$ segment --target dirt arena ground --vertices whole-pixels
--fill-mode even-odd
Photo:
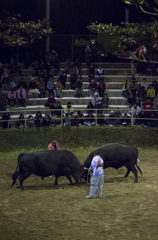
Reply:
[[[127,179],[123,177],[126,171],[125,167],[118,170],[108,168],[105,171],[105,181],[103,191],[103,195],[101,199],[85,199],[89,192],[89,186],[84,183],[70,187],[66,178],[60,178],[58,187],[53,185],[54,177],[42,180],[36,176],[32,176],[23,182],[26,190],[21,192],[19,188],[18,180],[15,186],[11,188],[11,176],[15,170],[17,159],[15,155],[8,157],[0,157],[0,240],[42,240],[46,239],[51,240],[91,240],[89,239],[98,240],[158,240],[158,150],[153,149],[139,150],[139,156],[141,162],[138,164],[143,172],[142,177],[139,173],[138,184],[134,184],[134,176],[132,172]],[[85,159],[85,155],[78,154],[78,158],[83,163]]]

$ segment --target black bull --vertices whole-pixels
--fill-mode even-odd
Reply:
[[[43,178],[46,177],[50,176],[55,174],[56,179],[54,184],[57,184],[58,177],[61,176],[65,176],[69,179],[71,186],[73,183],[71,179],[71,176],[78,182],[83,176],[85,172],[83,165],[80,164],[78,160],[70,151],[62,150],[45,150],[47,151],[43,151],[32,153],[24,153],[19,155],[18,158],[18,164],[17,168],[15,172],[12,176],[13,181],[12,185],[16,184],[16,180],[19,176],[20,187],[23,191],[24,187],[23,186],[23,181],[29,177],[30,175],[34,174]]]
[[[138,149],[134,147],[131,147],[119,144],[113,143],[109,143],[111,144],[107,144],[97,149],[99,152],[104,161],[104,169],[109,168],[107,167],[112,167],[117,169],[123,166],[124,166],[127,168],[127,172],[124,177],[128,177],[128,176],[131,170],[134,173],[135,177],[135,182],[138,182],[137,170],[138,169],[142,175],[142,172],[138,165],[137,164],[138,153]],[[85,169],[86,168],[89,168],[91,164],[91,162],[94,156],[94,149],[87,158],[84,164]],[[85,175],[86,179],[87,177],[87,172]]]

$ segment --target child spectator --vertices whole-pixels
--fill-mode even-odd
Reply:
[[[47,89],[49,92],[49,96],[52,95],[54,95],[54,91],[55,87],[54,82],[52,77],[50,77],[48,82],[47,83]]]

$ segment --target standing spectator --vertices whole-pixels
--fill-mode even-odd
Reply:
[[[19,114],[21,115],[18,117],[17,126],[17,128],[21,128],[20,129],[25,127],[25,119],[23,114]]]
[[[131,93],[129,97],[127,99],[127,103],[129,104],[130,108],[133,106],[133,102],[134,104],[136,100],[132,93]]]
[[[62,71],[64,72],[60,75],[59,79],[63,86],[63,90],[64,89],[66,88],[66,84],[67,76],[66,71]]]
[[[153,87],[154,90],[155,88],[155,95],[157,98],[158,85],[156,81],[153,81],[152,85]]]
[[[17,105],[16,104],[16,91],[12,90],[8,92],[7,96],[8,102],[9,107],[10,106],[10,102],[13,101],[14,102],[13,106]]]
[[[103,81],[103,79],[100,79],[99,83],[98,83],[97,87],[99,94],[100,97],[103,97],[104,93],[104,92],[106,89],[106,85]]]
[[[73,66],[73,65],[69,58],[67,58],[67,60],[64,65],[64,66],[66,73],[66,74],[70,74],[71,70]]]
[[[7,102],[6,98],[4,94],[1,94],[0,103],[0,111],[5,111],[7,106]]]
[[[103,80],[104,76],[104,71],[102,67],[100,65],[97,71],[98,82],[99,80],[100,82],[100,78],[102,78]]]
[[[50,107],[51,109],[55,109],[56,103],[56,101],[54,97],[52,96],[54,95],[50,95],[50,96],[47,101],[45,105],[46,107]]]
[[[52,138],[52,142],[48,145],[48,150],[60,150],[60,146],[58,142],[57,143],[57,139],[54,135]]]
[[[75,88],[75,96],[73,97],[79,97],[77,98],[83,97],[82,84],[82,82],[80,78],[78,78],[77,81],[74,86]]]
[[[40,111],[38,111],[35,117],[35,126],[38,127],[42,127],[43,125],[43,119],[42,115]]]
[[[36,82],[33,77],[32,79],[31,77],[31,81],[28,86],[28,96],[31,96],[33,92],[34,93],[37,93],[39,96],[40,93],[39,88],[38,90]]]
[[[89,85],[89,89],[88,93],[89,91],[89,96],[92,97],[92,93],[95,92],[93,93],[97,93],[97,84],[94,79],[92,79],[90,84]]]
[[[45,91],[46,93],[45,82],[44,83],[43,78],[40,78],[40,81],[38,83],[38,88],[40,92],[40,98],[42,98],[42,94],[45,99]]]
[[[64,113],[67,114],[68,112],[68,115],[72,115],[74,111],[73,107],[71,106],[71,102],[68,102],[66,106],[64,108]]]
[[[58,78],[56,85],[55,83],[55,87],[56,97],[59,98],[60,98],[60,95],[62,91],[63,87],[63,86],[59,79]]]
[[[150,97],[152,102],[153,102],[154,99],[156,95],[155,94],[155,90],[152,85],[153,84],[149,84],[149,88],[147,90],[147,97]]]
[[[96,191],[97,189],[97,196],[100,197],[102,196],[102,192],[104,180],[104,173],[103,168],[104,162],[100,155],[100,152],[97,150],[95,150],[93,159],[92,160],[91,165],[88,170],[89,171],[93,170],[93,175],[91,176],[90,191],[89,196],[86,197],[90,199],[91,199],[95,197]]]
[[[26,92],[24,88],[23,87],[22,85],[17,91],[17,97],[20,104],[21,105],[25,107],[26,107]]]
[[[49,96],[52,95],[54,95],[54,91],[55,87],[54,82],[52,77],[50,77],[48,82],[47,83],[47,89],[49,92]]]

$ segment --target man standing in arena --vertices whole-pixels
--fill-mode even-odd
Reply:
[[[89,196],[86,197],[90,199],[95,197],[96,189],[97,191],[97,196],[100,197],[102,196],[102,191],[104,180],[104,175],[103,166],[104,162],[102,158],[100,157],[99,152],[97,149],[94,153],[94,156],[92,160],[90,168],[89,167],[88,171],[93,171],[93,175],[91,177],[90,187],[90,191]]]
[[[48,150],[60,150],[60,146],[58,142],[57,141],[56,137],[54,137],[56,136],[52,137],[52,141],[48,146]]]

